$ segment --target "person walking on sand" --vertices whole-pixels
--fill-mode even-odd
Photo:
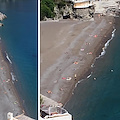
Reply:
[[[75,73],[74,78],[75,76],[75,82],[77,79],[76,80],[77,75]]]

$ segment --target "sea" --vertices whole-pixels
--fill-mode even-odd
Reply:
[[[0,12],[4,13],[7,17],[8,18],[4,20],[1,22],[5,25],[4,26],[0,28],[0,33],[1,41],[4,47],[4,52],[10,64],[11,69],[12,67],[11,73],[12,79],[17,90],[19,96],[24,107],[26,114],[30,117],[37,119],[37,92],[37,76],[38,62],[37,57],[38,59],[37,48],[38,50],[37,43],[37,26],[38,28],[37,21],[37,0],[0,0]]]
[[[115,28],[112,34],[111,35],[111,39],[109,39],[105,46],[106,50],[102,51],[100,56],[98,56],[91,67],[91,74],[84,79],[80,80],[79,81],[77,85],[76,83],[76,87],[74,90],[72,94],[73,94],[71,98],[67,103],[65,106],[69,113],[71,113],[73,117],[73,120],[120,120],[120,18],[116,18],[115,23],[116,23]]]

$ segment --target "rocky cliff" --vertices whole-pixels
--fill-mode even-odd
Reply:
[[[57,19],[68,19],[66,18],[75,19],[73,18],[77,19],[81,19],[81,20],[85,19],[89,19],[93,17],[94,11],[94,7],[93,6],[88,8],[78,9],[74,9],[72,5],[68,5],[66,4],[65,6],[59,9],[57,5],[54,9],[55,15],[55,19],[54,17],[55,21]]]
[[[103,15],[114,16],[119,16],[120,10],[120,0],[105,0],[97,1],[97,0],[93,2],[93,6],[92,6],[85,8],[80,8],[74,9],[73,7],[73,3],[71,2],[72,3],[68,2],[68,4],[66,1],[66,4],[60,8],[59,7],[57,4],[54,8],[54,11],[55,15],[54,20],[67,19],[69,18],[70,19],[88,20],[92,18],[93,18],[93,17],[95,13],[99,14],[99,13]],[[47,18],[44,20],[48,20]]]

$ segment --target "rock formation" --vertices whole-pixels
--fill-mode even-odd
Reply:
[[[0,12],[0,19],[1,21],[6,18],[8,17],[4,14]]]
[[[61,7],[60,9],[57,4],[54,9],[54,11],[55,15],[54,20],[67,19],[67,18],[72,19],[76,18],[74,19],[84,20],[88,20],[92,18],[93,18],[93,17],[95,13],[99,13],[103,15],[114,16],[119,16],[120,10],[120,0],[103,0],[99,1],[95,0],[93,1],[93,5],[85,8],[76,8],[72,7],[74,6],[74,3],[69,3],[69,2],[67,3],[66,1],[66,5]],[[45,18],[45,20],[52,20],[49,18],[50,19],[46,18]],[[5,17],[4,15],[3,19]]]
[[[8,17],[4,14],[0,12],[0,21],[1,21],[6,18]],[[0,27],[3,26],[3,23],[0,23]]]

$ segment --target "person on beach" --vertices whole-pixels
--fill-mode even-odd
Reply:
[[[77,79],[76,80],[77,75],[75,73],[74,78],[75,76],[75,82]]]

